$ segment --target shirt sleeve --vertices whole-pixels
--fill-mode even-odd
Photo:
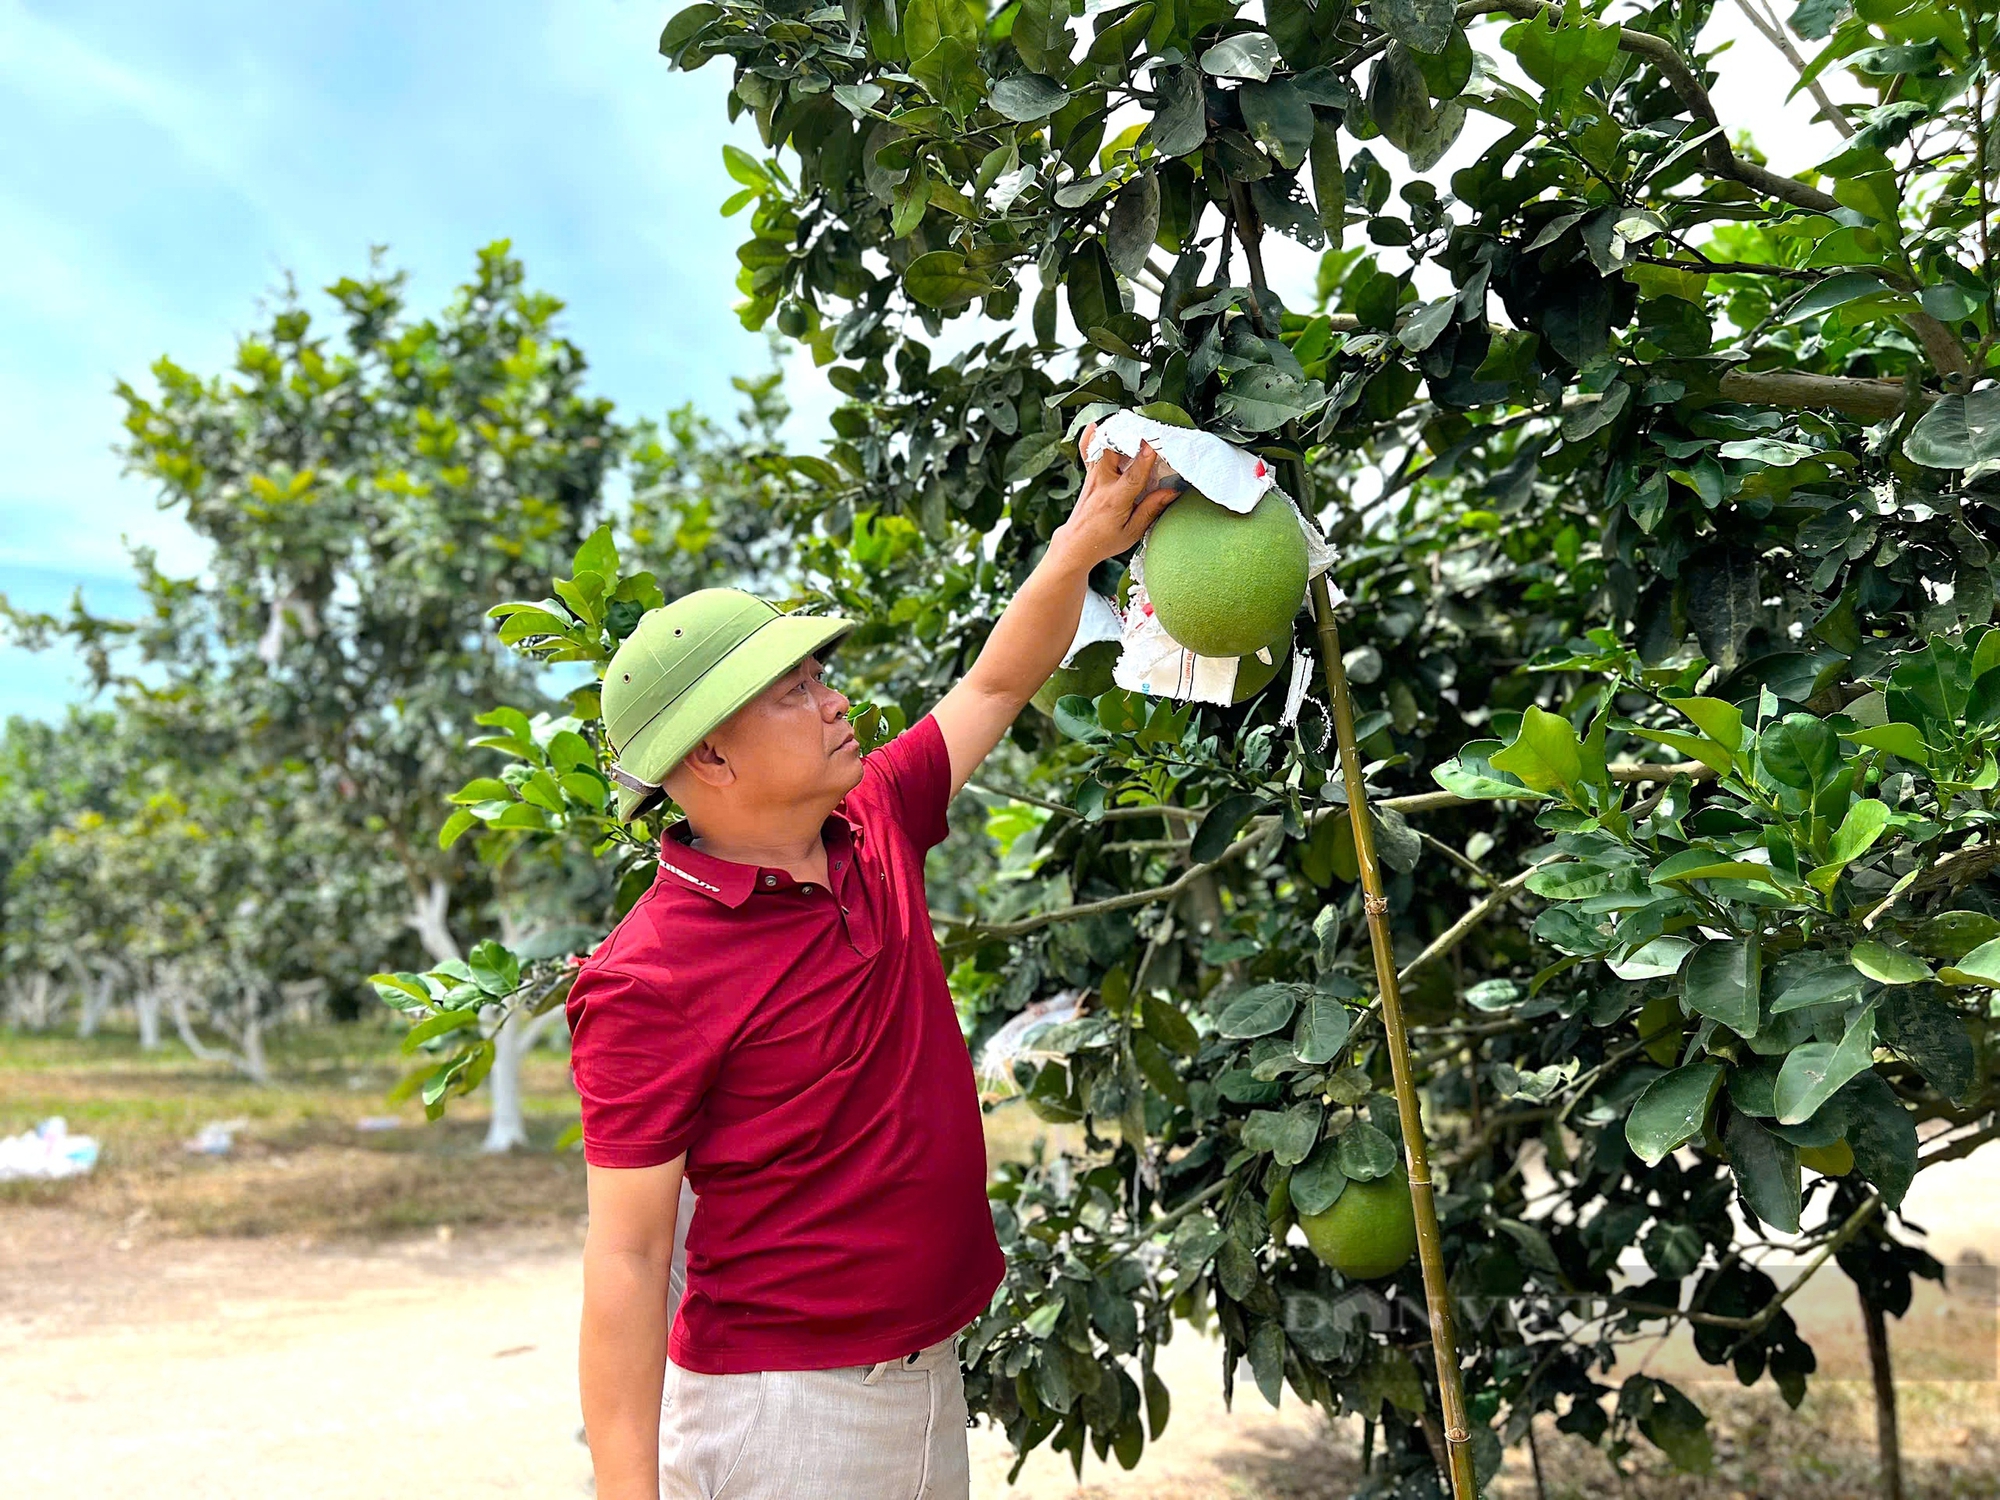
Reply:
[[[950,800],[950,770],[948,749],[934,715],[928,712],[913,725],[864,757],[864,771],[881,803],[922,854],[942,842],[948,834],[947,808]]]
[[[688,1015],[667,970],[638,974],[613,966],[583,969],[574,982],[565,1008],[572,1032],[571,1067],[580,1102],[584,1158],[591,1165],[626,1168],[655,1166],[675,1159],[701,1133],[703,1104],[719,1068],[720,1052]]]

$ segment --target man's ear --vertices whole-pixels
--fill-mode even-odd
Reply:
[[[735,778],[733,767],[710,738],[704,738],[685,757],[676,771],[707,786],[718,788],[731,784]]]

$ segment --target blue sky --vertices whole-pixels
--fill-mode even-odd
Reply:
[[[0,3],[0,244],[0,589],[25,608],[60,608],[77,586],[100,613],[136,608],[125,541],[156,546],[168,568],[195,570],[201,550],[140,481],[119,475],[117,378],[139,381],[162,353],[204,372],[227,368],[235,334],[255,322],[259,300],[289,272],[309,291],[365,267],[372,243],[410,273],[412,306],[431,309],[471,270],[475,246],[508,236],[536,284],[568,301],[567,330],[592,359],[592,386],[632,416],[693,399],[720,415],[735,409],[728,376],[765,368],[765,346],[730,313],[741,220],[722,220],[717,207],[733,188],[720,163],[724,140],[757,148],[753,126],[725,118],[726,66],[672,74],[653,48],[670,5],[641,0],[423,0],[419,3],[72,0]],[[0,713],[53,714],[76,695],[69,658],[0,650]],[[802,419],[824,406],[802,390]]]
[[[735,409],[728,376],[765,368],[765,345],[730,313],[741,224],[716,212],[733,188],[720,163],[725,140],[757,149],[753,126],[726,122],[727,65],[671,74],[654,50],[658,30],[679,0],[285,0],[0,0],[0,249],[0,588],[20,607],[58,610],[79,586],[95,611],[120,615],[137,607],[125,545],[153,545],[169,570],[196,571],[201,550],[140,482],[119,475],[117,378],[139,381],[162,353],[205,373],[227,368],[236,333],[257,321],[259,299],[290,271],[308,291],[363,268],[374,243],[411,274],[411,305],[434,308],[471,268],[475,246],[510,237],[536,285],[568,301],[567,330],[593,361],[592,386],[634,416],[692,399],[721,416]],[[1780,169],[1808,164],[1836,144],[1803,104],[1777,102],[1783,66],[1729,7],[1719,9],[1708,40],[1739,36],[1714,97],[1727,124],[1752,130]],[[0,712],[52,716],[78,695],[70,658],[0,649]],[[805,358],[788,360],[797,445],[816,442],[833,399]],[[1272,278],[1288,295],[1311,286],[1312,256],[1273,244]],[[1469,136],[1431,175],[1440,182],[1477,147]]]

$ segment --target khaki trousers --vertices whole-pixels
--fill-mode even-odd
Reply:
[[[967,1412],[955,1336],[899,1360],[833,1369],[712,1375],[667,1366],[660,1438],[661,1500],[969,1500]]]

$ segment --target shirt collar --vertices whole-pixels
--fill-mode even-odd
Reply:
[[[660,853],[660,878],[702,894],[732,909],[739,906],[758,889],[765,875],[776,876],[777,885],[765,888],[772,891],[794,888],[799,884],[787,871],[774,867],[756,866],[723,859],[693,847],[688,841],[692,834],[690,821],[683,817],[662,831]],[[845,860],[859,843],[859,827],[837,810],[824,821],[821,837],[831,860]]]

